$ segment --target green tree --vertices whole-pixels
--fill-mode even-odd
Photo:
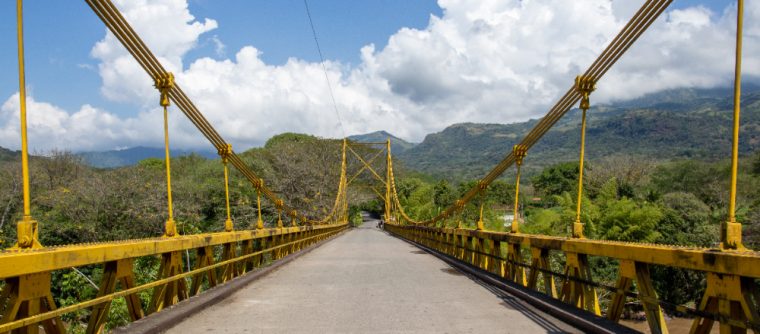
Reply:
[[[657,224],[656,229],[660,235],[659,243],[690,246],[711,247],[717,240],[718,233],[717,224],[711,224],[711,212],[708,206],[691,193],[677,192],[664,195],[662,199],[664,216]],[[672,303],[682,304],[699,300],[704,288],[704,274],[688,270],[668,267],[654,266],[652,270],[652,276],[659,298]]]
[[[514,197],[514,185],[502,180],[496,180],[490,184],[487,191],[487,195],[489,202],[495,203],[503,205],[513,205]]]
[[[656,206],[648,203],[637,203],[628,198],[624,198],[606,203],[599,221],[597,233],[602,239],[654,243],[661,235],[655,228],[664,215],[660,209]]]
[[[725,206],[725,200],[727,197],[727,184],[729,173],[728,165],[719,165],[711,164],[694,160],[687,160],[658,166],[652,175],[651,184],[658,193],[665,194],[672,192],[684,192],[693,194],[706,204],[712,208]]]
[[[717,224],[711,224],[711,209],[692,193],[675,192],[664,195],[662,199],[664,215],[660,222],[656,226],[656,230],[661,234],[660,242],[666,244],[682,245],[687,246],[712,247],[717,240],[718,233]]]
[[[455,201],[457,199],[453,189],[446,180],[442,180],[434,186],[434,195],[433,200],[435,204],[438,208],[446,208],[453,204]]]
[[[565,192],[571,192],[578,187],[577,186],[579,172],[578,163],[576,162],[564,162],[547,167],[538,175],[532,178],[531,181],[536,191],[545,197],[550,197],[555,195],[559,195]]]

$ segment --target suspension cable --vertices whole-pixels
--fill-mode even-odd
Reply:
[[[583,76],[592,84],[598,81],[606,73],[665,10],[673,0],[648,0],[634,15],[631,19],[585,72]],[[582,96],[573,85],[557,102],[549,111],[519,143],[526,151],[542,138],[554,124],[568,112],[570,108],[581,100]],[[456,203],[466,204],[478,195],[482,186],[487,186],[500,176],[510,166],[516,162],[515,152],[510,152],[484,177],[480,180],[478,184],[467,191]],[[459,209],[456,204],[450,206],[435,217],[426,221],[415,221],[408,218],[400,207],[401,215],[408,223],[416,225],[432,225],[453,214]],[[390,183],[395,196],[395,183],[392,179]]]
[[[85,0],[93,11],[139,64],[154,81],[164,77],[169,74],[139,36],[130,25],[113,3],[109,0]],[[177,83],[166,93],[176,105],[217,150],[226,149],[228,144],[203,115],[179,86]],[[235,152],[230,152],[228,156],[229,163],[245,176],[258,192],[273,203],[282,203],[281,199],[264,184],[263,180],[252,171]],[[288,206],[283,204],[281,210],[288,212],[304,221],[309,222],[314,222]],[[323,69],[327,72],[323,61]],[[339,192],[337,197],[342,196]]]
[[[341,129],[344,139],[346,136],[346,132],[343,124],[341,115],[338,108],[329,77],[326,67],[322,51],[319,42],[309,7],[307,0],[303,0],[309,22],[318,53],[328,89],[329,93],[333,106],[334,112],[336,113],[337,119]]]

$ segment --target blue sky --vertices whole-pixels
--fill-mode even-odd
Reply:
[[[181,52],[157,54],[178,67],[179,83],[207,116],[235,145],[258,146],[270,136],[285,131],[306,132],[328,137],[382,130],[416,141],[453,123],[466,121],[504,123],[540,117],[579,71],[586,67],[644,0],[530,1],[401,0],[367,1],[310,0],[309,4],[345,127],[339,131],[328,93],[302,0],[253,1],[169,0],[116,1],[143,37]],[[113,41],[104,40],[106,28],[83,1],[38,1],[25,1],[25,31],[27,78],[32,113],[47,120],[29,127],[39,149],[61,148],[83,150],[160,144],[160,131],[153,130],[157,99],[146,75],[123,65],[128,59]],[[637,97],[657,90],[684,87],[710,87],[730,84],[733,1],[703,0],[677,0],[610,73],[595,94],[596,101],[605,102]],[[15,1],[1,1],[0,8],[0,42],[12,51],[0,53],[0,117],[0,146],[15,148],[12,96],[18,91],[15,19]],[[196,131],[178,115],[173,130],[178,147],[190,148],[203,145]],[[756,79],[760,66],[758,36],[745,36],[745,74]],[[748,31],[755,27],[760,10],[755,2],[747,2]],[[133,16],[140,9],[156,15],[148,18]],[[171,8],[171,16],[161,16],[162,6]],[[93,54],[97,43],[107,51]],[[79,131],[103,138],[87,139]],[[161,31],[174,33],[158,37]],[[240,92],[230,98],[229,91]]]
[[[37,98],[52,101],[67,109],[75,109],[86,103],[97,104],[123,115],[135,112],[132,105],[106,100],[99,92],[101,80],[96,70],[98,62],[89,55],[94,43],[103,38],[105,27],[84,1],[28,1],[24,1],[24,15],[27,83]],[[186,58],[187,63],[200,57],[222,58],[217,54],[212,37],[216,37],[225,44],[226,55],[232,55],[244,45],[254,45],[263,52],[262,59],[269,64],[279,65],[292,57],[314,62],[319,60],[303,0],[250,1],[246,0],[226,0],[222,6],[219,1],[203,0],[190,0],[191,13],[198,18],[215,18],[219,23],[219,27],[200,40],[198,47],[187,53]],[[352,64],[359,63],[359,50],[362,46],[373,43],[380,48],[384,47],[389,37],[402,27],[425,28],[431,15],[441,16],[441,9],[433,0],[390,0],[378,1],[310,0],[309,5],[325,58]],[[13,46],[14,52],[0,53],[0,73],[15,74],[17,70],[16,43],[15,1],[0,1],[0,13],[4,13],[0,21],[0,45]],[[0,96],[5,98],[18,90],[17,76],[9,75],[0,80]]]

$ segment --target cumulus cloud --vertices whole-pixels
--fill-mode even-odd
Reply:
[[[190,14],[186,0],[163,0],[159,1],[141,0],[119,0],[114,2],[132,27],[168,71],[179,72],[183,67],[183,56],[190,50],[197,45],[199,37],[204,33],[217,28],[217,21],[206,18],[203,23],[196,21],[194,16]],[[99,70],[103,83],[101,90],[104,95],[111,100],[129,102],[140,101],[144,103],[154,102],[155,91],[150,80],[146,80],[145,72],[113,35],[108,30],[104,39],[96,43],[91,52],[92,56],[100,61]]]
[[[86,150],[112,149],[117,147],[146,146],[155,146],[163,141],[163,120],[162,111],[157,108],[145,110],[130,118],[121,118],[104,110],[86,104],[74,112],[68,112],[52,104],[38,101],[28,95],[27,100],[27,125],[30,150],[43,152],[53,149]],[[15,93],[0,106],[0,142],[5,146],[13,148],[20,147],[19,93]],[[196,132],[182,114],[170,113],[170,130],[172,142],[187,147],[197,147],[198,141]]]
[[[450,124],[464,121],[506,123],[540,117],[589,65],[638,8],[639,2],[602,0],[574,1],[556,0],[513,1],[496,0],[438,0],[444,14],[440,17],[431,16],[426,29],[401,28],[382,50],[370,44],[361,49],[361,63],[354,67],[330,60],[325,64],[345,130],[349,135],[383,129],[415,141]],[[200,37],[218,26],[213,19],[197,20],[188,9],[186,0],[120,1],[116,3],[166,68],[174,72],[178,83],[223,136],[237,147],[257,146],[274,134],[286,131],[305,132],[327,137],[342,137],[321,65],[293,58],[281,65],[265,64],[256,46],[244,46],[227,59],[223,41],[215,35],[209,38],[217,46],[215,55],[184,64],[184,55],[198,44]],[[735,6],[718,13],[701,6],[668,11],[645,34],[600,83],[592,103],[632,98],[663,89],[725,85],[732,83]],[[158,146],[161,142],[161,113],[156,107],[158,95],[149,78],[109,32],[91,50],[103,81],[102,93],[109,99],[138,105],[142,111],[133,117],[121,118],[91,106],[83,106],[79,111],[67,112],[48,103],[32,101],[34,112],[51,116],[40,127],[38,135],[59,147],[65,145],[75,150],[143,145]],[[745,7],[744,74],[756,78],[760,75],[760,4],[751,1]],[[171,122],[172,143],[180,147],[202,147],[206,140],[174,109]],[[4,140],[13,130],[13,96],[2,107],[0,138]]]

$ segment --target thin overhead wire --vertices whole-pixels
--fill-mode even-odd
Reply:
[[[318,53],[320,59],[320,63],[322,68],[328,88],[329,94],[330,95],[334,110],[344,138],[346,138],[346,132],[343,123],[341,115],[339,111],[333,91],[332,86],[326,67],[323,55],[312,18],[307,0],[303,0],[304,4],[311,29]]]

